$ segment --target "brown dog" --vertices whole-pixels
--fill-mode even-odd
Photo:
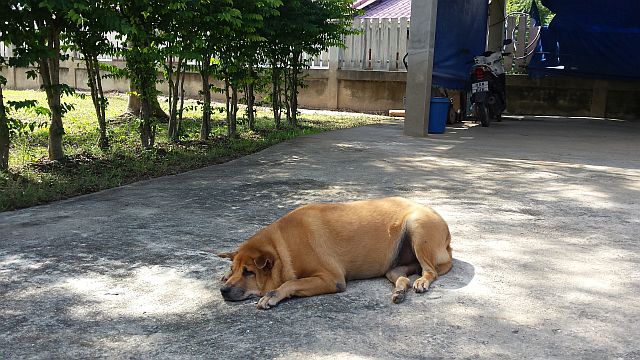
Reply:
[[[222,279],[226,282],[220,291],[225,300],[237,301],[256,296],[261,297],[257,305],[259,309],[267,309],[292,296],[301,297],[340,292],[346,290],[346,280],[373,278],[385,275],[395,286],[392,297],[394,304],[403,301],[410,284],[409,275],[422,271],[421,276],[412,285],[417,294],[426,291],[433,280],[449,271],[452,261],[448,224],[433,210],[406,199],[396,197],[376,200],[331,204],[311,204],[296,209],[260,231],[242,244],[236,252],[217,254],[221,257],[232,259],[231,271]]]

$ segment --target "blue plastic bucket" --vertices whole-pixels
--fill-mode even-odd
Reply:
[[[432,97],[431,99],[429,115],[428,133],[435,134],[441,134],[445,132],[448,113],[450,104],[450,100],[445,97]]]

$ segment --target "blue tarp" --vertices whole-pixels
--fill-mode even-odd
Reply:
[[[559,75],[572,75],[576,76],[633,80],[640,80],[640,0],[621,0],[613,1],[591,0],[542,0],[542,4],[556,14],[549,26],[542,29],[540,41],[529,65],[530,76]]]
[[[438,4],[434,55],[433,76],[432,81],[434,86],[444,87],[450,89],[464,89],[472,66],[473,57],[484,53],[486,44],[486,34],[488,7],[488,0],[439,0]]]

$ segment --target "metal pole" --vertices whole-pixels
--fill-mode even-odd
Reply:
[[[411,0],[411,16],[408,58],[408,71],[407,76],[404,133],[409,136],[423,137],[427,135],[428,131],[432,78],[438,0]]]

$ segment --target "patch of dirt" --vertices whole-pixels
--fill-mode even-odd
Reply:
[[[56,170],[71,169],[89,165],[94,166],[99,163],[107,163],[108,161],[92,154],[86,153],[69,155],[62,159],[53,161],[46,158],[41,158],[28,165],[28,167],[41,172],[50,172]]]

